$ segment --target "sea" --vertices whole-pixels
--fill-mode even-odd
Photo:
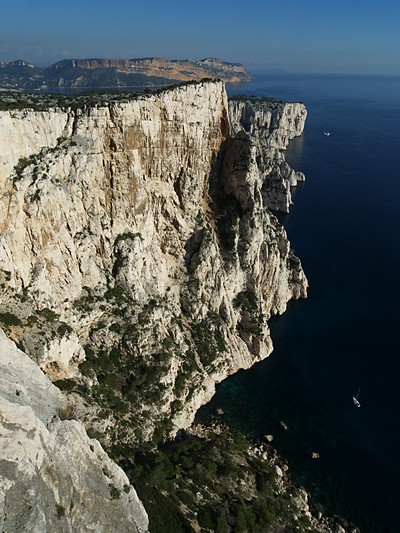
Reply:
[[[252,82],[228,87],[228,93],[272,97],[287,101],[301,101],[307,106],[308,114],[304,134],[290,143],[285,157],[292,167],[305,173],[306,181],[292,190],[294,203],[288,215],[277,215],[286,229],[294,251],[301,260],[309,282],[308,298],[289,303],[286,313],[269,321],[275,350],[270,357],[246,371],[241,371],[219,384],[213,400],[199,411],[197,419],[202,422],[216,417],[252,438],[273,435],[272,443],[287,462],[294,481],[305,487],[327,512],[341,516],[367,533],[400,532],[400,179],[400,77],[266,73],[255,75]],[[352,400],[358,394],[359,408]]]

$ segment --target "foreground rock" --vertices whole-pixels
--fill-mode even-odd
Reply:
[[[147,532],[148,521],[146,512],[123,471],[110,459],[96,440],[89,439],[81,423],[73,419],[73,410],[59,391],[28,356],[17,349],[0,329],[0,527],[2,531],[59,532],[73,531],[90,532]]]

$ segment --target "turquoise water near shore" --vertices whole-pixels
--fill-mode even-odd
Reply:
[[[227,88],[231,94],[252,94],[305,103],[309,112],[304,135],[294,140],[287,151],[287,159],[294,168],[305,173],[307,181],[293,190],[294,205],[289,215],[279,215],[296,253],[301,259],[310,284],[308,299],[290,303],[284,316],[273,318],[270,323],[275,349],[271,357],[247,371],[238,373],[219,385],[212,401],[199,412],[198,419],[203,420],[216,414],[218,407],[224,410],[223,420],[251,436],[274,435],[274,446],[287,458],[291,472],[329,511],[341,514],[361,527],[362,532],[392,532],[400,530],[399,496],[400,458],[400,392],[399,323],[400,279],[400,78],[314,75],[265,75],[257,75],[252,83]],[[361,409],[354,407],[352,396],[360,388]],[[311,459],[312,452],[319,452],[320,459]],[[329,138],[323,134],[324,129],[331,132]]]

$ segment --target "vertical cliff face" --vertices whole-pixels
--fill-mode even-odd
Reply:
[[[2,231],[0,257],[5,270],[11,270],[10,284],[18,290],[38,291],[38,296],[49,304],[79,295],[83,286],[93,287],[106,283],[107,274],[113,266],[116,237],[132,232],[142,235],[144,249],[159,252],[161,245],[173,248],[191,234],[199,205],[207,194],[207,180],[213,161],[228,130],[226,111],[226,97],[221,84],[203,84],[164,93],[162,97],[149,97],[122,104],[80,109],[68,112],[54,110],[47,113],[26,111],[2,113],[1,139],[11,139],[12,146],[7,142],[2,143],[1,163]],[[136,273],[142,281],[130,288],[132,292],[149,296],[146,286],[156,278],[161,282],[159,269],[166,268],[167,261],[156,261]],[[170,222],[177,218],[176,229]],[[47,120],[48,131],[43,127]]]
[[[301,133],[306,109],[298,104],[228,103],[222,82],[200,82],[128,101],[66,110],[1,112],[0,139],[12,136],[13,148],[0,142],[0,272],[3,289],[0,316],[7,331],[47,373],[69,391],[79,413],[106,444],[133,443],[154,437],[160,438],[190,424],[198,407],[212,396],[216,383],[240,368],[246,368],[269,354],[272,348],[267,322],[270,315],[283,312],[289,299],[306,296],[307,283],[299,261],[292,253],[285,232],[268,208],[288,209],[293,175],[281,153],[290,138]]]
[[[257,167],[263,183],[262,192],[265,205],[270,209],[288,213],[291,203],[291,197],[290,188],[296,185],[298,181],[304,181],[304,174],[295,171],[286,163],[283,152],[291,139],[302,134],[307,116],[307,111],[304,105],[300,103],[285,103],[268,99],[260,100],[252,99],[244,100],[240,98],[229,102],[229,113],[231,120],[233,135],[241,133],[240,138],[248,139],[252,146]]]

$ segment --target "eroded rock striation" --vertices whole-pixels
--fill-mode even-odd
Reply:
[[[302,133],[306,112],[302,104],[228,100],[222,81],[203,81],[131,99],[72,108],[53,108],[45,111],[13,110],[0,112],[0,271],[2,287],[0,318],[8,333],[69,395],[87,426],[118,454],[119,446],[160,439],[190,425],[197,409],[212,397],[216,383],[241,368],[246,368],[269,355],[272,349],[267,322],[271,315],[284,312],[289,299],[306,296],[307,283],[299,259],[292,253],[285,231],[268,208],[287,210],[290,203],[290,186],[302,177],[289,168],[282,153],[290,139]]]
[[[0,460],[0,526],[2,531],[103,532],[111,531],[144,533],[148,527],[148,518],[143,506],[125,474],[108,456],[97,441],[88,437],[82,424],[76,420],[65,398],[29,357],[18,349],[0,329],[0,429],[1,433]]]

